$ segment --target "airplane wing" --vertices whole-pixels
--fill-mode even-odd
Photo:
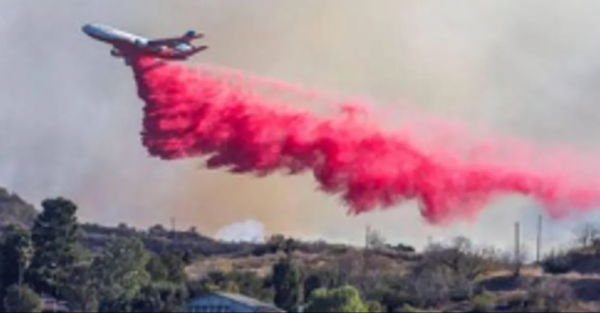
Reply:
[[[199,47],[195,47],[188,51],[182,52],[180,52],[173,50],[167,48],[167,50],[159,52],[159,56],[168,59],[180,60],[184,60],[198,53],[207,49],[208,49],[208,46],[201,46]]]
[[[197,39],[204,37],[204,35],[202,34],[195,34],[192,36],[185,36],[173,38],[157,39],[149,40],[148,45],[151,46],[167,46],[172,47],[177,45],[181,43],[188,43],[192,40]]]

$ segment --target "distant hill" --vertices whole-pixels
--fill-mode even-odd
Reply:
[[[185,231],[170,231],[165,229],[160,225],[154,226],[147,230],[138,230],[123,224],[116,227],[103,226],[97,224],[81,223],[83,246],[93,253],[99,252],[111,236],[136,236],[141,238],[150,252],[157,253],[164,251],[185,251],[194,256],[230,255],[238,253],[250,253],[254,247],[250,244],[223,243],[202,235],[192,229]],[[27,202],[15,193],[11,193],[7,189],[0,187],[0,231],[12,223],[26,227],[31,227],[36,217],[39,213],[35,206]]]
[[[196,257],[215,256],[233,256],[237,254],[248,254],[255,248],[253,244],[243,243],[232,243],[220,242],[208,237],[204,236],[192,229],[185,231],[176,231],[166,230],[163,226],[159,225],[154,226],[146,230],[141,230],[122,224],[116,227],[111,227],[94,224],[81,224],[82,236],[83,245],[89,250],[96,253],[100,251],[107,241],[113,236],[138,237],[143,241],[147,249],[153,253],[158,253],[167,251],[172,252],[185,252]]]
[[[5,226],[11,224],[16,224],[26,226],[31,226],[38,213],[34,206],[24,200],[16,194],[10,192],[4,188],[0,187],[0,226]]]
[[[156,225],[146,230],[136,229],[123,223],[115,227],[105,226],[92,223],[81,223],[81,238],[84,247],[94,254],[100,252],[109,239],[114,236],[139,237],[151,253],[172,252],[184,252],[195,258],[221,258],[242,260],[248,258],[258,258],[275,254],[281,251],[291,248],[306,255],[344,255],[350,250],[355,249],[342,245],[336,245],[323,242],[313,243],[304,243],[278,236],[273,237],[269,242],[263,244],[251,243],[238,243],[222,242],[201,234],[193,228],[186,230],[169,230],[160,225]],[[33,205],[25,201],[16,194],[8,192],[5,188],[0,188],[0,231],[10,224],[17,224],[25,226],[31,226],[39,212]],[[390,257],[395,258],[399,252],[402,255],[410,255],[415,249],[401,245],[397,247],[389,247]]]

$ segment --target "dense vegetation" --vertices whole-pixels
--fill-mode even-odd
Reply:
[[[450,245],[434,245],[419,253],[407,246],[386,244],[381,236],[373,235],[369,242],[369,249],[360,249],[348,246],[301,242],[278,235],[263,244],[223,243],[201,235],[196,230],[172,231],[158,225],[143,231],[123,225],[112,227],[78,223],[77,205],[68,199],[54,198],[42,201],[40,212],[17,196],[0,189],[0,224],[2,235],[0,252],[0,312],[37,312],[41,310],[40,296],[50,296],[65,301],[72,310],[91,312],[174,312],[182,310],[186,299],[215,291],[237,292],[269,302],[292,312],[302,305],[305,312],[420,312],[447,311],[480,312],[503,311],[549,312],[571,310],[597,310],[600,282],[596,275],[600,270],[600,232],[592,225],[578,231],[579,246],[568,251],[553,252],[539,265],[521,265],[522,256],[508,257],[492,249],[476,247],[464,238],[458,238]]]

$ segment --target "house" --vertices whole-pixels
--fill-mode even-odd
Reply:
[[[286,312],[271,304],[262,302],[258,300],[239,294],[217,292],[215,293],[211,293],[188,301],[186,311],[195,313],[206,312],[238,312],[242,313],[263,312]]]

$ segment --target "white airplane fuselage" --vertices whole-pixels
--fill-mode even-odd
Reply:
[[[97,40],[112,44],[127,43],[134,45],[140,48],[145,47],[148,45],[149,40],[146,38],[126,32],[113,28],[109,26],[98,24],[87,24],[82,28],[85,33],[91,37]]]
[[[98,24],[87,24],[82,27],[83,32],[94,39],[112,45],[111,55],[118,57],[123,57],[123,50],[137,51],[143,54],[171,60],[184,60],[198,52],[205,50],[208,46],[195,47],[188,42],[201,37],[204,35],[198,35],[193,31],[189,31],[181,37],[176,37],[164,39],[157,39],[153,40],[117,29],[106,25]],[[125,58],[127,63],[129,58]]]

